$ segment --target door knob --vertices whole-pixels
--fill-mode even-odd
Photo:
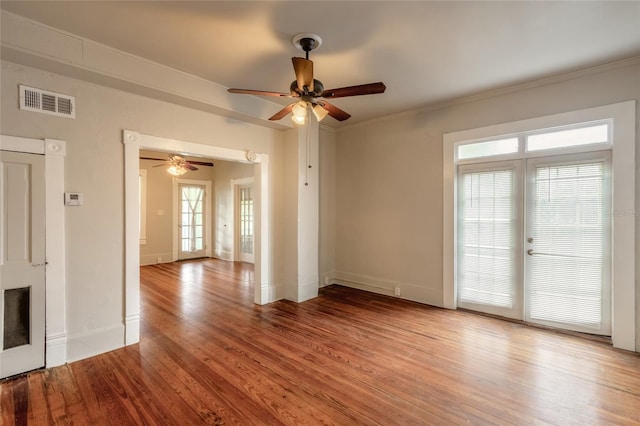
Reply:
[[[528,251],[527,249],[527,254],[531,256],[534,255],[534,251],[533,249],[529,249]]]
[[[528,243],[533,243],[534,239],[531,237],[530,237],[527,239]]]

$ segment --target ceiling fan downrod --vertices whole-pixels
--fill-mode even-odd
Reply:
[[[300,44],[306,56],[306,59],[309,60],[309,52],[315,48],[317,43],[315,39],[307,37],[305,37],[300,40]]]

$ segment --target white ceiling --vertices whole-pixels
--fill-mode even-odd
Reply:
[[[640,2],[588,1],[449,2],[413,1],[297,1],[261,2],[232,1],[1,1],[2,9],[68,32],[213,81],[225,86],[286,92],[294,76],[290,58],[304,54],[292,46],[291,39],[296,33],[311,32],[322,36],[323,46],[311,53],[316,77],[328,88],[382,81],[387,85],[386,94],[337,99],[334,104],[352,114],[351,123],[424,106],[497,88],[608,62],[640,54]],[[338,125],[334,120],[326,119],[328,125]]]

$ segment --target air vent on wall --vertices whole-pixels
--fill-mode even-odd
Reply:
[[[19,85],[20,97],[20,109],[70,118],[75,118],[75,98],[73,97],[27,86]]]

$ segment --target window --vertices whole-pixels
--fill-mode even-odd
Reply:
[[[595,144],[607,144],[609,141],[609,124],[599,124],[594,126],[582,127],[556,131],[546,132],[540,134],[528,135],[526,145],[528,151],[536,151],[572,147]]]
[[[458,145],[457,158],[461,160],[466,159],[486,157],[506,154],[517,153],[519,149],[519,142],[518,138],[509,138],[503,139],[465,144]]]
[[[139,177],[138,181],[139,187],[139,241],[140,245],[146,245],[146,226],[147,184],[147,170],[141,169],[139,172]]]

